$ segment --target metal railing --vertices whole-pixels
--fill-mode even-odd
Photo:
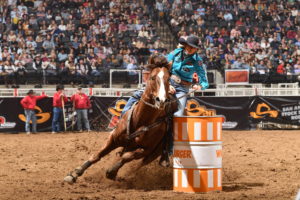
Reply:
[[[109,85],[110,88],[113,88],[113,73],[116,72],[124,72],[124,76],[129,77],[131,76],[127,74],[129,73],[132,72],[133,72],[137,74],[138,74],[138,87],[137,85],[138,89],[141,85],[142,81],[142,75],[141,70],[135,70],[119,69],[110,69],[109,76],[110,76],[109,79],[110,82]]]

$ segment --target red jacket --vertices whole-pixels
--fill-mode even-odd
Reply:
[[[21,104],[24,109],[33,110],[34,110],[36,105],[36,101],[44,98],[48,96],[44,95],[38,96],[30,96],[28,95],[22,99],[20,103],[21,103]]]
[[[81,94],[75,94],[71,97],[71,101],[72,101],[75,107],[75,109],[87,109],[91,107],[91,104],[89,99],[87,95],[83,93]]]
[[[283,74],[287,71],[286,70],[284,66],[284,64],[281,64],[277,66],[277,73],[279,74]]]
[[[62,100],[60,94],[61,96],[61,92],[56,92],[53,97],[53,107],[57,107],[62,108]],[[66,103],[68,100],[66,96],[63,96],[64,103]]]

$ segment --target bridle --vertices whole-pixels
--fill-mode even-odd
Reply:
[[[154,105],[156,104],[152,104],[144,100],[142,96],[140,99],[141,101],[148,106],[152,107],[152,108],[160,110],[164,110],[167,105],[170,104],[171,104],[178,101],[180,99],[190,95],[198,90],[193,90],[179,97],[172,100],[166,99],[169,101],[164,102],[162,108],[158,108],[158,107]]]

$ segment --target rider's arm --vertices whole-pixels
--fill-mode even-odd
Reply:
[[[207,74],[206,70],[204,66],[199,64],[201,61],[202,63],[202,59],[198,56],[194,65],[195,69],[196,72],[199,78],[199,83],[201,86],[201,90],[204,90],[208,88],[209,86],[208,80],[207,78]]]

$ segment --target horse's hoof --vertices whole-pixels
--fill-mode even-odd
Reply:
[[[159,160],[159,165],[163,167],[170,167],[170,162],[169,157],[161,157],[160,162]]]
[[[68,175],[64,178],[64,182],[66,182],[70,184],[72,184],[76,182],[76,178],[72,177],[74,176]]]
[[[113,180],[116,180],[116,177],[117,173],[111,170],[107,170],[106,173],[106,178]]]

